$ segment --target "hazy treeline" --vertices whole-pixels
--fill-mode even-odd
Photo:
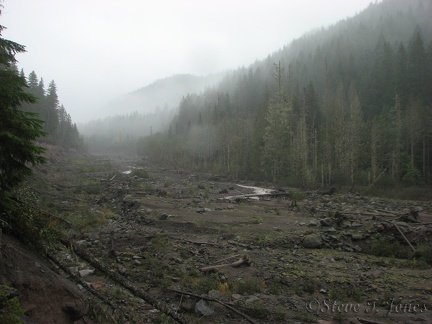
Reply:
[[[432,182],[432,43],[431,1],[386,0],[372,5],[356,16],[342,21],[328,28],[306,35],[260,62],[255,63],[247,69],[242,68],[228,75],[220,85],[200,93],[184,96],[178,112],[167,131],[140,138],[139,152],[155,162],[225,172],[241,178],[270,180],[294,185],[365,184],[377,181],[387,184],[423,184]]]
[[[57,88],[53,79],[49,84],[47,89],[42,78],[38,79],[37,74],[33,71],[27,76],[28,92],[37,98],[37,102],[33,104],[22,104],[22,110],[38,114],[38,118],[44,122],[43,130],[46,132],[46,136],[38,140],[51,144],[56,144],[71,148],[79,148],[83,147],[83,142],[78,131],[76,124],[72,122],[71,116],[67,112],[63,105],[60,105],[57,93]],[[25,77],[24,71],[21,71],[21,76]]]
[[[93,120],[85,124],[79,125],[79,130],[81,134],[85,136],[85,140],[89,147],[90,151],[99,153],[136,154],[136,140],[140,137],[150,135],[156,132],[162,131],[167,129],[174,115],[174,109],[169,107],[178,107],[183,95],[189,93],[201,92],[207,87],[216,83],[221,80],[223,73],[204,76],[196,76],[188,74],[179,74],[156,81],[149,85],[111,101],[110,103],[103,108],[105,113],[112,113],[113,116]]]
[[[137,146],[136,142],[139,137],[152,135],[153,132],[159,132],[165,130],[168,126],[174,115],[174,111],[167,106],[162,109],[156,108],[153,113],[142,113],[134,112],[129,114],[112,116],[97,120],[94,120],[79,126],[80,133],[85,137],[86,145],[91,152],[99,153],[132,154],[136,154]]]

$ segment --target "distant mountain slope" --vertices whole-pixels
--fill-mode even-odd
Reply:
[[[217,84],[222,78],[225,73],[220,73],[207,76],[197,76],[189,74],[179,74],[156,81],[149,85],[115,99],[105,106],[101,110],[103,116],[120,114],[122,115],[134,112],[143,113],[153,113],[157,107],[161,108],[168,107],[172,109],[177,107],[183,97],[189,93],[200,93],[206,88]]]
[[[218,86],[203,93],[191,94],[184,98],[166,134],[157,134],[139,141],[139,151],[160,165],[164,163],[228,173],[238,177],[299,186],[364,185],[377,184],[418,186],[432,183],[432,23],[432,0],[384,0],[371,4],[354,17],[345,19],[327,28],[308,33],[262,61],[258,61],[249,67],[232,71]]]

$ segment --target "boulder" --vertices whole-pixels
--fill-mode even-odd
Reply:
[[[302,243],[305,248],[320,248],[322,245],[322,240],[320,236],[315,234],[310,234],[306,236],[305,236]]]

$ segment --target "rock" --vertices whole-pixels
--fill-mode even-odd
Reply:
[[[62,309],[69,317],[71,321],[76,321],[80,320],[83,316],[87,314],[89,306],[87,303],[81,301],[79,302],[76,301],[72,302],[65,302],[62,307]]]
[[[209,298],[218,299],[220,299],[221,295],[221,293],[219,291],[215,290],[210,290],[208,293]]]
[[[247,305],[259,300],[259,298],[257,296],[253,295],[254,296],[250,296],[245,302],[246,306]]]
[[[72,266],[67,268],[72,274],[77,275],[78,273],[78,268],[79,270],[78,266]]]
[[[231,296],[234,301],[240,300],[242,297],[242,295],[238,294],[232,294]]]
[[[168,219],[171,215],[164,213],[160,215],[159,218],[160,220],[164,220]]]
[[[302,243],[305,248],[317,248],[321,247],[322,243],[322,241],[321,237],[315,234],[312,234],[305,236]]]
[[[79,274],[81,277],[87,276],[93,274],[95,270],[91,269],[83,269],[85,270],[81,270],[80,269]]]
[[[126,203],[133,202],[134,199],[133,199],[132,195],[129,194],[125,195],[125,196],[122,201]]]
[[[214,310],[208,306],[208,305],[202,298],[200,301],[195,304],[195,312],[198,314],[205,316],[209,316],[213,314],[214,312]]]
[[[143,264],[138,260],[135,260],[133,261],[134,265],[138,266]]]
[[[322,231],[325,232],[336,232],[336,229],[334,227],[330,226],[328,227],[322,227]]]
[[[211,212],[211,209],[207,208],[201,208],[196,211],[196,212],[201,214],[207,212]]]
[[[320,224],[321,226],[325,226],[327,227],[332,226],[333,222],[331,218],[328,217],[320,220]]]
[[[311,220],[308,224],[307,226],[311,227],[316,226],[318,226],[318,222],[315,220]]]
[[[355,233],[354,235],[353,233],[351,239],[354,241],[359,241],[363,239],[364,238],[362,234],[360,233]]]

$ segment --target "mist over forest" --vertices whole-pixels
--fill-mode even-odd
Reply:
[[[194,76],[189,74],[176,75],[159,80],[149,85],[113,100],[103,107],[100,112],[101,118],[79,125],[80,133],[85,136],[88,147],[92,152],[98,153],[107,152],[119,154],[136,154],[136,142],[138,138],[167,130],[175,114],[183,96],[189,93],[198,93],[209,87],[213,86],[221,80],[224,74],[220,73],[203,77]]]
[[[209,76],[195,76],[188,74],[179,74],[160,80],[112,100],[100,112],[100,118],[77,126],[72,123],[66,112],[60,114],[58,124],[64,124],[76,133],[78,128],[90,153],[138,154],[157,164],[229,174],[236,178],[263,180],[306,187],[312,186],[384,184],[424,185],[432,183],[432,116],[431,112],[432,96],[432,24],[428,13],[432,12],[431,1],[386,0],[370,5],[357,15],[340,21],[329,27],[309,32],[251,65]],[[36,93],[41,84],[29,79],[31,91]],[[72,146],[77,146],[79,135],[75,134]],[[52,141],[59,136],[50,136]]]
[[[431,183],[432,159],[432,117],[431,112],[432,94],[429,89],[432,84],[432,23],[428,13],[432,12],[431,1],[413,1],[387,0],[370,6],[356,16],[341,21],[330,27],[309,33],[270,55],[264,60],[228,73],[218,85],[202,92],[185,94],[167,130],[155,132],[138,140],[138,153],[158,164],[226,173],[236,177],[302,186],[325,186],[334,184],[365,185],[374,183],[415,185]]]

